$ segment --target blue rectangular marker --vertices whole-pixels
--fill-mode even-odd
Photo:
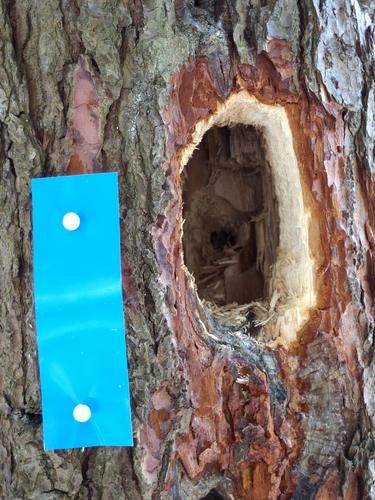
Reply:
[[[118,186],[117,173],[107,173],[32,179],[34,282],[37,335],[41,384],[44,445],[44,450],[96,446],[133,446],[132,433],[121,280]]]

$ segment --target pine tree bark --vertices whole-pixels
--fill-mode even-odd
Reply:
[[[283,498],[350,499],[375,498],[375,377],[374,338],[375,159],[374,5],[367,0],[278,1],[149,0],[0,0],[1,327],[0,370],[0,497],[6,499],[176,499],[229,498],[257,500]],[[124,297],[135,444],[134,449],[98,448],[43,452],[35,324],[33,310],[30,199],[30,179],[34,177],[115,170],[120,174]],[[313,269],[313,301],[305,319],[285,341],[275,322],[257,337],[219,324],[200,300],[193,280],[185,266],[182,248],[182,170],[201,131],[209,128],[223,109],[229,109],[231,124],[241,123],[243,112],[233,104],[238,96],[271,112],[283,113],[290,131],[307,223],[308,253]],[[297,197],[293,183],[289,192],[277,196]],[[289,225],[296,221],[291,211]]]

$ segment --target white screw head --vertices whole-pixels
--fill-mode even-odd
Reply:
[[[73,416],[76,421],[81,422],[87,422],[91,417],[91,410],[89,406],[84,404],[79,404],[74,407],[73,412]]]
[[[77,229],[80,225],[80,219],[79,215],[73,212],[70,212],[65,214],[62,221],[64,228],[70,231],[73,231]]]

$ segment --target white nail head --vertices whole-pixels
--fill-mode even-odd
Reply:
[[[73,231],[77,229],[80,225],[80,218],[78,214],[73,212],[69,212],[64,215],[62,223],[63,223],[64,228],[70,231]]]
[[[84,404],[79,404],[74,407],[73,414],[74,419],[79,422],[87,422],[91,417],[91,410],[89,406]]]

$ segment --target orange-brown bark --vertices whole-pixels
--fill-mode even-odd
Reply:
[[[174,459],[181,462],[188,477],[194,481],[209,470],[229,474],[233,481],[233,495],[237,498],[285,498],[296,488],[296,468],[298,464],[306,475],[311,469],[310,483],[317,482],[324,469],[332,469],[320,491],[320,498],[335,498],[335,457],[348,441],[356,425],[356,413],[360,404],[358,397],[361,374],[354,347],[359,341],[355,325],[361,313],[353,303],[347,277],[354,257],[353,242],[343,228],[347,199],[343,182],[344,174],[343,125],[339,107],[329,102],[322,105],[306,91],[295,91],[295,75],[291,66],[288,46],[285,42],[274,40],[270,45],[268,55],[259,54],[254,65],[240,65],[235,68],[232,82],[218,81],[217,76],[205,59],[192,60],[171,81],[170,102],[164,118],[168,130],[170,163],[166,173],[175,197],[166,216],[154,233],[155,248],[165,280],[169,285],[169,306],[178,348],[186,358],[184,377],[188,382],[192,413],[188,428],[178,436]],[[189,142],[197,122],[208,118],[228,95],[244,88],[263,103],[283,105],[288,114],[303,185],[304,201],[310,212],[310,250],[316,264],[318,306],[311,312],[310,319],[298,335],[298,341],[287,350],[279,347],[277,353],[283,379],[289,393],[286,415],[273,414],[269,386],[266,374],[239,357],[221,357],[201,339],[197,327],[198,305],[184,270],[181,243],[181,183],[179,169],[181,149]],[[309,424],[302,425],[301,421],[311,410],[327,412],[319,400],[324,388],[318,381],[332,372],[334,391],[332,405],[333,418],[342,425],[325,433],[323,424],[321,431],[321,440],[332,440],[332,457],[320,456],[316,449],[308,450]],[[151,401],[148,423],[144,427],[142,444],[147,450],[146,469],[150,472],[160,464],[159,444],[163,438],[162,428],[169,429],[174,414],[170,404],[157,410]],[[367,235],[372,236],[374,210],[369,206],[371,197],[366,193],[367,206],[358,215],[360,224],[366,224]],[[346,498],[356,498],[356,478],[351,474]],[[373,191],[373,185],[365,178],[358,188]],[[367,305],[371,308],[372,296],[367,284]],[[350,379],[350,403],[343,401],[348,389]],[[364,269],[361,278],[365,284],[368,279],[368,270]]]
[[[85,59],[79,58],[75,72],[73,82],[72,117],[72,125],[68,135],[71,137],[73,149],[68,168],[68,173],[72,174],[87,173],[98,171],[98,156],[102,146],[100,138],[99,111],[98,112],[99,105],[98,98],[94,83]]]

